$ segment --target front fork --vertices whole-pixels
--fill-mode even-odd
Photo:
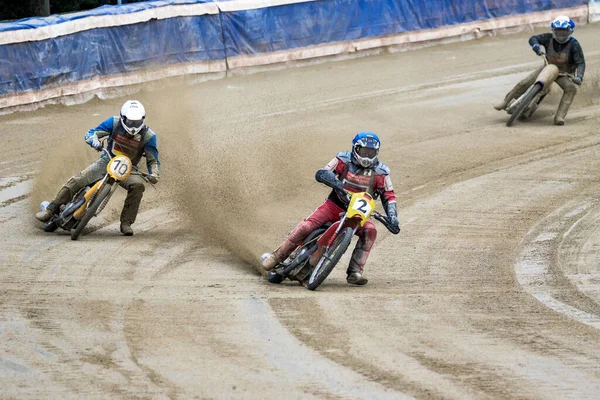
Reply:
[[[98,193],[100,193],[103,188],[106,184],[113,184],[116,182],[107,174],[99,181],[84,195],[85,201],[73,215],[75,219],[80,220],[82,219],[89,206],[93,203]],[[111,192],[107,198],[112,194],[117,185],[113,185]],[[104,207],[102,206],[98,209],[100,210]],[[96,215],[100,212],[98,210],[95,215]],[[103,202],[104,205],[107,202]]]
[[[98,216],[100,212],[104,209],[110,199],[117,188],[119,186],[117,182],[113,182],[109,193],[103,201],[102,203],[96,211],[94,215],[94,216]],[[106,184],[110,184],[112,183],[108,183]]]
[[[321,263],[325,260],[328,251],[337,237],[340,231],[349,226],[353,227],[353,236],[359,228],[360,223],[353,219],[347,221],[346,214],[336,225],[332,225],[322,236],[318,243],[319,247],[312,255],[309,261],[310,265],[314,267],[319,267]]]

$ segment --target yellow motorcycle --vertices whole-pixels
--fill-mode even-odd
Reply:
[[[308,235],[301,245],[297,247],[287,260],[280,264],[272,271],[267,274],[268,281],[272,283],[281,283],[284,279],[297,280],[310,290],[314,290],[321,285],[334,268],[342,256],[347,250],[356,231],[363,226],[372,216],[386,227],[392,233],[397,235],[400,231],[399,226],[391,224],[387,217],[375,211],[375,201],[369,193],[364,192],[352,193],[346,212],[342,214],[340,220],[332,224],[328,223],[316,229]]]
[[[138,171],[133,171],[135,168],[128,156],[122,155],[111,156],[107,150],[103,147],[102,151],[110,158],[105,175],[91,186],[87,186],[75,193],[70,202],[60,208],[60,212],[50,220],[44,224],[44,231],[49,232],[53,232],[59,227],[66,231],[70,231],[72,240],[78,240],[81,236],[84,229],[92,218],[97,215],[103,210],[121,182],[125,181],[132,173],[138,174],[147,181],[148,174]],[[50,202],[45,201],[40,205],[40,209],[44,210]]]

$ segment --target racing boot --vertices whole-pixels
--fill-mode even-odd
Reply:
[[[508,93],[502,101],[497,103],[493,105],[494,109],[501,111],[506,110],[512,100],[520,96],[521,95],[517,96],[517,94],[521,91],[521,87],[518,85]]]
[[[544,67],[542,66],[534,71],[529,75],[520,81],[508,92],[503,101],[498,103],[494,105],[494,108],[499,111],[505,110],[510,104],[513,99],[518,99],[521,95],[525,93],[529,87],[534,83],[538,75]]]
[[[565,90],[562,97],[554,119],[554,124],[560,126],[565,125],[565,118],[573,100],[575,93],[570,92]]]
[[[131,227],[131,223],[127,222],[121,222],[120,229],[121,233],[125,236],[132,236],[134,233],[132,228]]]
[[[45,210],[38,212],[35,216],[37,220],[44,223],[49,221],[52,217],[54,215],[58,214],[61,205],[66,204],[72,198],[71,191],[67,186],[63,186],[59,191],[54,200],[47,206]]]
[[[362,274],[362,269],[360,263],[362,260],[366,261],[368,253],[361,249],[355,248],[353,253],[351,259],[349,266],[347,270],[347,283],[355,285],[366,285],[368,281]]]
[[[508,99],[505,99],[500,102],[493,105],[494,109],[499,110],[497,111],[502,111],[506,109],[511,99],[507,100]]]
[[[290,238],[294,235],[295,231],[297,234],[299,226],[301,228],[303,227],[303,223],[300,223],[290,234],[276,250],[272,253],[266,253],[261,256],[261,264],[263,268],[267,271],[271,271],[278,265],[287,259],[294,250],[299,244],[294,243]],[[300,231],[300,235],[303,235],[302,231]]]
[[[50,206],[52,203],[44,210],[40,211],[35,214],[35,218],[39,221],[44,223],[48,222],[55,213],[54,212],[50,210]]]
[[[368,279],[363,276],[360,272],[352,272],[347,275],[347,283],[355,285],[365,285],[368,283]]]
[[[274,253],[264,253],[261,257],[261,265],[266,271],[270,271],[274,269],[280,262],[276,254]]]

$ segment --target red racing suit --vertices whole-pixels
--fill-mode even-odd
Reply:
[[[389,175],[389,168],[379,161],[373,168],[363,168],[352,162],[351,152],[341,152],[322,169],[334,172],[338,179],[343,182],[346,190],[352,192],[367,192],[374,196],[381,196],[381,200],[386,210],[389,204],[394,203],[395,208],[396,199],[391,179]],[[303,241],[311,232],[325,223],[338,221],[341,213],[345,212],[346,206],[338,197],[333,189],[327,200],[322,204],[310,215],[293,229],[284,241],[277,249],[274,254],[280,262],[284,261]],[[353,252],[347,273],[357,272],[362,273],[368,257],[377,235],[376,226],[369,220],[356,233],[359,238],[358,242]]]

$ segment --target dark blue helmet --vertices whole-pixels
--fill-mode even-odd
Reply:
[[[377,156],[380,148],[380,141],[377,135],[372,132],[364,131],[366,132],[361,132],[356,135],[353,140],[353,146],[352,157],[354,162],[364,168],[371,168],[377,164],[378,160]]]

